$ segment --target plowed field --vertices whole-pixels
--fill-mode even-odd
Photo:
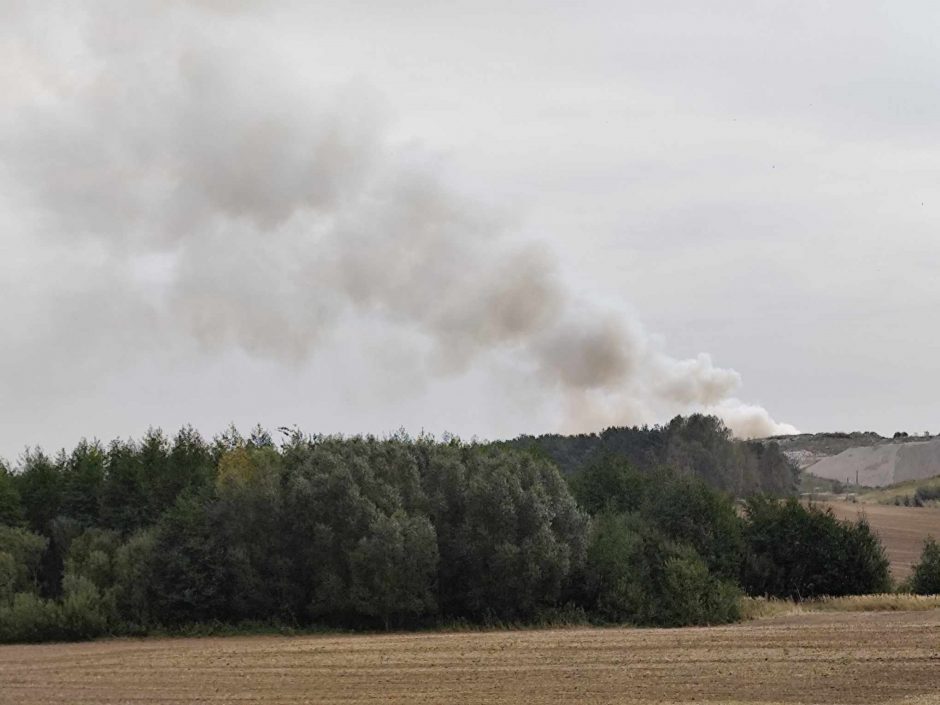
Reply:
[[[931,535],[940,541],[940,508],[892,506],[888,505],[866,504],[835,501],[837,502],[821,503],[832,508],[835,515],[842,519],[854,520],[859,516],[864,515],[881,539],[891,564],[891,572],[896,580],[903,580],[909,576],[913,566],[919,561],[925,537]]]
[[[252,637],[185,639],[122,640],[81,644],[0,647],[0,704],[228,703],[290,704],[303,703],[527,703],[559,705],[565,703],[940,703],[940,610],[902,613],[828,613],[792,615],[726,627],[665,630],[591,629],[370,636]]]

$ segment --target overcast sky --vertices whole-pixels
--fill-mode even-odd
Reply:
[[[344,2],[0,2],[0,456],[14,460],[26,445],[69,446],[81,437],[140,436],[151,424],[172,431],[189,422],[209,436],[229,424],[297,425],[310,432],[448,431],[486,438],[667,420],[672,414],[700,410],[720,413],[741,436],[791,430],[940,431],[940,325],[940,198],[940,6],[927,2]]]

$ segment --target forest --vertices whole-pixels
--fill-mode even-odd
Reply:
[[[665,425],[649,427],[611,427],[599,433],[571,435],[552,434],[537,436],[520,436],[505,445],[542,453],[556,463],[564,475],[571,475],[597,458],[613,455],[628,460],[635,468],[650,470],[665,467],[698,477],[711,486],[740,497],[761,493],[780,495],[794,494],[798,486],[799,471],[785,456],[776,442],[736,440],[718,417],[694,413],[688,417],[678,416]]]
[[[556,465],[551,454],[565,443],[525,439],[510,443],[465,443],[456,438],[311,436],[289,431],[278,444],[261,427],[244,437],[233,428],[209,442],[188,426],[171,438],[153,429],[140,440],[86,441],[53,457],[31,449],[13,467],[0,466],[0,641],[34,641],[180,630],[199,625],[279,625],[299,629],[419,629],[461,624],[493,625],[565,622],[657,625],[712,624],[738,620],[741,594],[800,598],[882,591],[890,586],[884,551],[865,522],[840,523],[828,513],[777,498],[792,492],[775,452],[732,440],[719,420],[693,416],[653,430],[615,429],[570,445],[580,449]],[[741,487],[749,497],[739,506],[735,497]]]

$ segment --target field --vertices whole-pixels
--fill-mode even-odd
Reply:
[[[364,636],[248,637],[184,639],[120,640],[81,644],[0,647],[0,704],[234,703],[283,704],[316,703],[488,703],[494,705],[514,703],[773,703],[940,703],[940,609],[916,612],[834,613],[792,614],[725,627],[664,630],[630,629],[577,629]]]
[[[931,535],[940,540],[940,508],[932,507],[923,508],[834,501],[820,504],[831,507],[835,515],[840,518],[853,520],[861,515],[865,516],[884,544],[891,566],[892,574],[896,580],[902,580],[909,576],[913,565],[918,562],[925,537]]]

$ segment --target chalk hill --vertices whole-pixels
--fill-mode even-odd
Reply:
[[[874,433],[856,433],[852,434],[821,434],[796,436],[779,442],[784,452],[806,472],[827,479],[873,487],[880,487],[909,480],[926,478],[940,475],[940,437],[909,438],[896,440],[883,438]]]

